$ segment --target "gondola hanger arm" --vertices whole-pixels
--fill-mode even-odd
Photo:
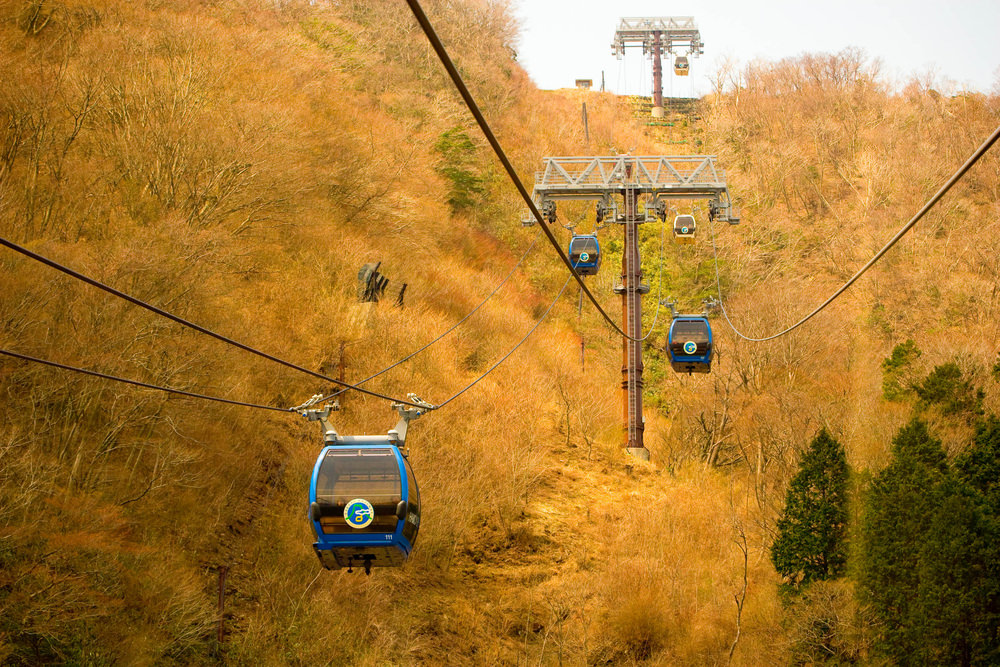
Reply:
[[[401,403],[395,403],[391,406],[399,412],[400,419],[396,426],[388,432],[390,442],[397,441],[400,443],[405,443],[407,428],[410,421],[418,418],[427,412],[436,409],[436,406],[424,401],[414,394],[410,393],[407,397],[411,403],[417,404],[422,407],[412,407],[409,405]]]
[[[407,432],[408,423],[436,407],[411,393],[407,395],[409,403],[396,402],[391,405],[399,414],[400,418],[396,426],[389,430],[386,436],[343,436],[339,435],[329,419],[331,413],[340,410],[339,402],[328,403],[321,407],[312,407],[324,396],[316,395],[294,410],[310,421],[319,421],[322,429],[324,446],[328,446],[358,442],[362,439],[366,442],[384,439],[385,443],[400,447],[404,446]]]
[[[340,405],[337,400],[332,403],[328,403],[321,408],[311,408],[323,395],[315,395],[301,407],[295,409],[304,417],[310,421],[319,421],[323,432],[324,445],[332,445],[337,443],[339,437],[335,429],[329,420],[331,412],[340,411]]]
[[[676,307],[677,300],[671,296],[664,300],[659,301],[660,305],[668,307],[670,309],[672,318],[675,319],[680,315]]]

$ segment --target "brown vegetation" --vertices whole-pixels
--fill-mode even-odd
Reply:
[[[880,399],[880,363],[896,343],[914,338],[931,366],[954,358],[987,392],[986,407],[997,410],[997,290],[1000,250],[1000,158],[995,150],[873,273],[809,325],[772,344],[740,343],[718,323],[719,359],[709,378],[676,377],[662,367],[662,320],[647,352],[649,466],[619,452],[619,342],[589,309],[578,318],[573,288],[526,346],[457,402],[412,424],[408,440],[425,507],[420,541],[405,568],[365,576],[319,570],[303,507],[319,434],[298,418],[167,396],[10,360],[0,362],[0,662],[310,664],[753,664],[786,662],[810,640],[810,618],[842,615],[844,655],[865,655],[848,590],[833,584],[791,611],[780,607],[768,554],[776,512],[799,453],[821,424],[838,435],[856,469],[878,469],[907,407]],[[348,379],[359,379],[407,354],[468,312],[512,266],[534,234],[517,224],[522,207],[403,4],[386,0],[182,2],[107,0],[5,0],[0,7],[0,226],[3,236],[211,329],[314,369],[337,369],[341,342]],[[852,51],[726,71],[688,145],[659,144],[611,94],[537,91],[511,56],[516,27],[504,2],[427,2],[427,10],[526,183],[545,155],[678,152],[718,153],[742,206],[744,224],[718,231],[727,306],[735,325],[757,336],[784,327],[829,294],[900,226],[998,122],[997,97],[945,97],[917,82],[899,92],[889,89],[870,60]],[[148,382],[280,406],[298,404],[327,386],[184,329],[5,250],[1,255],[0,347]],[[563,269],[540,243],[515,279],[453,336],[371,384],[375,390],[441,402],[485,370],[531,326],[564,281]],[[457,126],[474,142],[470,167],[485,189],[475,206],[453,216],[435,142]],[[704,234],[694,247],[666,247],[663,292],[696,302],[713,291],[711,247]],[[383,432],[394,422],[385,402],[348,393],[335,420],[340,432]],[[407,282],[406,307],[356,305],[357,269],[378,260],[393,289]],[[604,271],[590,283],[611,313],[615,246],[611,241]],[[643,229],[647,281],[656,286],[659,229]],[[225,616],[216,610],[219,569],[228,568]],[[559,212],[587,229],[583,206]],[[579,119],[582,101],[588,104],[589,145]],[[586,341],[586,368],[580,365],[579,335]]]

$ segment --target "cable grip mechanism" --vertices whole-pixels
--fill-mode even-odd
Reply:
[[[400,421],[384,436],[340,436],[329,419],[332,412],[340,411],[339,401],[328,403],[321,407],[314,407],[324,396],[315,395],[294,410],[310,421],[320,421],[324,446],[359,444],[373,444],[377,441],[400,447],[404,447],[408,423],[436,407],[411,393],[407,395],[408,400],[419,407],[397,402],[392,404],[392,408],[399,413]]]
[[[407,394],[408,400],[412,403],[418,404],[421,407],[414,407],[401,403],[393,403],[392,408],[396,410],[400,415],[400,419],[394,428],[388,431],[389,442],[399,446],[405,443],[407,428],[410,421],[418,418],[427,412],[437,407],[421,399],[413,393]]]
[[[311,407],[324,397],[321,393],[311,397],[307,402],[295,409],[298,412],[309,421],[319,421],[323,435],[324,445],[330,445],[337,444],[339,437],[335,429],[329,420],[330,412],[335,412],[340,410],[340,405],[338,400],[327,404],[320,408]]]
[[[659,303],[662,306],[668,307],[670,309],[672,318],[676,319],[679,315],[678,311],[676,307],[677,301],[673,296],[660,300]]]

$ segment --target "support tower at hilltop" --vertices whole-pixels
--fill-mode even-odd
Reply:
[[[638,225],[666,218],[669,199],[709,199],[709,213],[714,220],[737,224],[739,219],[732,207],[724,171],[716,165],[715,155],[670,156],[615,156],[544,157],[544,170],[535,173],[533,198],[539,210],[550,223],[556,221],[556,202],[564,200],[597,200],[597,220],[622,225],[624,243],[620,281],[612,290],[622,298],[623,330],[627,335],[622,341],[622,402],[624,445],[627,451],[638,458],[648,460],[649,453],[644,444],[642,334],[642,315],[641,296],[649,292],[649,286],[642,281]],[[534,224],[534,218],[527,218],[525,224]],[[618,206],[621,199],[624,212]]]
[[[687,56],[697,57],[703,53],[704,44],[701,40],[700,33],[692,17],[648,17],[644,18],[622,18],[612,43],[613,54],[620,59],[627,47],[642,46],[643,55],[649,55],[653,63],[653,104],[652,115],[656,117],[663,117],[662,72],[661,55],[665,53],[678,55],[674,70],[679,74],[687,74]]]

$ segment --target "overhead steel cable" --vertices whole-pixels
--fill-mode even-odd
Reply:
[[[969,158],[907,223],[863,266],[845,283],[825,301],[796,323],[781,332],[762,338],[747,337],[733,325],[723,304],[718,264],[718,254],[715,242],[714,223],[710,224],[715,262],[716,281],[720,307],[726,321],[738,337],[751,342],[762,342],[775,339],[788,333],[802,325],[821,311],[844,292],[889,251],[951,188],[993,145],[1000,137],[1000,125]]]
[[[389,371],[412,358],[435,344],[453,331],[466,321],[493,297],[514,274],[537,243],[538,235],[534,239],[519,260],[503,280],[496,286],[494,290],[468,313],[451,327],[423,346],[387,367],[354,384],[359,386]],[[321,398],[316,402],[322,402],[330,400],[346,392],[348,389],[343,389]]]
[[[536,323],[532,327],[514,347],[495,363],[486,371],[461,390],[441,403],[437,404],[436,408],[440,409],[457,398],[470,389],[492,372],[504,362],[530,337],[546,318],[552,309],[561,297],[569,283],[572,277],[566,279],[566,281],[552,302]]]
[[[0,354],[26,361],[113,381],[183,396],[193,398],[264,410],[277,411],[286,413],[290,412],[290,408],[285,408],[244,402],[191,392],[173,388],[146,383],[60,363],[23,354],[0,348]]]
[[[378,398],[419,408],[427,408],[409,400],[399,399],[352,385],[328,376],[321,374],[234,340],[210,330],[102,283],[4,238],[0,237],[0,244],[81,281],[149,311],[228,344],[274,362],[328,382]]]
[[[628,340],[635,341],[639,340],[626,333],[614,322],[597,301],[578,273],[552,233],[546,226],[541,214],[516,172],[474,99],[421,6],[418,0],[406,0],[415,17],[448,73],[466,105],[472,114],[491,147],[545,235],[584,293],[606,321],[619,333]]]

